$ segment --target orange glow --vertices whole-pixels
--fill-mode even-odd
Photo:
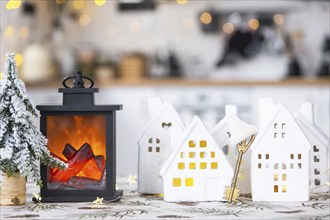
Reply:
[[[83,177],[92,178],[90,179],[100,180],[102,176],[102,171],[103,173],[104,165],[100,170],[95,160],[93,159],[91,159],[84,167],[76,176]],[[105,165],[105,163],[102,164]]]
[[[206,12],[202,13],[200,17],[200,21],[204,24],[210,24],[212,21],[212,15],[210,13]]]
[[[248,21],[248,25],[250,29],[255,31],[256,30],[259,28],[259,21],[255,18],[253,18]]]
[[[83,177],[100,181],[104,172],[106,157],[106,120],[105,116],[47,116],[47,129],[48,147],[51,153],[57,157],[68,163],[69,167],[65,170],[51,170],[52,174],[49,178],[50,182],[67,182],[72,176]],[[66,153],[64,156],[63,152],[67,147]],[[72,146],[67,148],[68,144]]]
[[[90,144],[92,150],[95,156],[102,155],[106,160],[106,137],[105,133],[106,127],[106,120],[105,116],[47,116],[47,129],[48,147],[50,152],[54,154],[65,161],[67,161],[66,157],[62,153],[64,149],[66,144],[71,144],[77,151],[85,143]]]

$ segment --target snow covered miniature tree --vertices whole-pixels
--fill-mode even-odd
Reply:
[[[1,171],[10,176],[17,172],[22,176],[26,177],[31,173],[34,182],[41,186],[38,161],[53,168],[57,167],[61,169],[66,167],[65,163],[51,156],[47,146],[47,140],[33,123],[31,119],[33,117],[40,117],[39,113],[32,101],[27,94],[24,82],[18,78],[18,73],[15,60],[14,61],[15,54],[7,54],[6,62],[2,80],[0,82],[0,166]]]

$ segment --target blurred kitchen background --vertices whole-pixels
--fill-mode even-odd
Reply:
[[[21,78],[25,81],[29,93],[36,104],[47,103],[61,103],[62,95],[57,93],[57,88],[61,86],[61,79],[79,68],[86,75],[93,77],[101,91],[96,96],[96,104],[124,104],[124,110],[118,113],[117,128],[117,149],[118,166],[117,171],[119,175],[137,174],[137,141],[148,119],[147,110],[147,97],[158,96],[172,103],[177,109],[186,125],[195,114],[199,115],[210,129],[223,117],[225,104],[237,104],[238,114],[247,121],[257,124],[257,102],[259,97],[272,97],[277,101],[283,102],[292,112],[297,111],[302,101],[312,101],[314,105],[316,123],[329,135],[330,20],[330,1],[232,1],[210,0],[43,0],[1,0],[0,22],[1,36],[1,72],[3,69],[6,52],[15,52]]]

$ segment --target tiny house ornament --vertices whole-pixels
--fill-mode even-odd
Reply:
[[[329,137],[315,124],[314,119],[313,104],[309,102],[303,102],[299,110],[294,113],[294,117],[302,130],[306,136],[311,145],[310,156],[310,168],[309,172],[310,182],[310,190],[313,192],[329,192],[329,174],[330,170],[329,159],[329,150],[330,146],[329,141]]]
[[[178,114],[171,104],[167,102],[162,103],[161,99],[157,98],[149,98],[148,103],[148,110],[150,119],[138,143],[139,150],[138,153],[138,192],[145,194],[159,194],[163,193],[163,185],[161,177],[159,175],[161,165],[168,157],[171,151],[171,144],[170,129],[174,129],[183,130],[184,126]]]
[[[252,152],[251,157],[251,189],[253,201],[307,201],[309,198],[309,157],[310,145],[304,133],[289,110],[283,104],[279,103],[275,105],[272,99],[259,99],[259,118],[260,130],[254,142],[251,147]]]
[[[115,189],[116,179],[116,111],[121,110],[123,105],[94,105],[94,93],[100,91],[96,88],[93,88],[93,79],[83,76],[79,70],[72,76],[66,77],[63,81],[64,88],[60,88],[59,92],[63,93],[63,105],[38,105],[37,107],[41,112],[40,130],[48,139],[48,148],[51,154],[63,161],[69,166],[66,170],[62,170],[52,169],[46,166],[41,166],[41,175],[43,186],[41,189],[42,202],[69,202],[92,201],[97,197],[101,197],[106,200],[119,201],[123,191]],[[69,80],[73,80],[73,86],[70,88],[67,84]],[[90,82],[87,89],[84,84],[86,79]]]
[[[225,194],[225,198],[228,199],[228,202],[236,201],[237,198],[239,194],[239,190],[236,188],[236,184],[239,172],[240,166],[242,162],[243,154],[246,153],[253,142],[255,138],[255,134],[257,133],[257,129],[254,125],[250,125],[243,121],[237,118],[232,118],[229,122],[228,130],[227,132],[229,135],[230,144],[233,146],[237,146],[238,156],[237,162],[236,163],[234,175],[232,181],[231,186],[227,186]]]
[[[236,135],[237,132],[233,131],[230,133],[230,128],[236,121],[240,121],[245,122],[239,118],[237,111],[237,105],[225,105],[225,115],[216,125],[211,131],[212,135],[217,142],[219,146],[223,151],[226,156],[232,167],[236,166],[238,154],[237,146],[231,144],[230,139],[230,135],[228,135],[232,133]],[[251,151],[249,150],[244,153],[244,157],[242,160],[240,167],[240,171],[238,175],[237,183],[237,187],[241,194],[247,194],[251,192],[250,179],[250,161]]]
[[[225,190],[225,186],[230,184],[232,178],[234,173],[232,168],[221,149],[218,147],[217,143],[199,117],[195,116],[187,128],[182,132],[178,132],[176,131],[172,133],[172,139],[177,140],[172,142],[176,143],[172,149],[171,153],[161,168],[160,173],[163,179],[164,195],[164,201],[169,202],[196,201],[224,201],[223,196]]]

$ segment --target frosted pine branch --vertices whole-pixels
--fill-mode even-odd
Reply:
[[[39,170],[38,165],[38,161],[53,168],[57,167],[61,169],[65,168],[66,164],[56,158],[52,157],[47,147],[47,140],[32,122],[31,117],[40,117],[39,112],[30,98],[27,93],[24,82],[18,78],[18,73],[15,60],[14,59],[15,54],[7,54],[3,78],[0,82],[0,155],[0,166],[1,170],[9,175],[11,175],[16,172],[20,172],[21,175],[26,177],[30,174],[35,182],[39,185],[41,185]]]

